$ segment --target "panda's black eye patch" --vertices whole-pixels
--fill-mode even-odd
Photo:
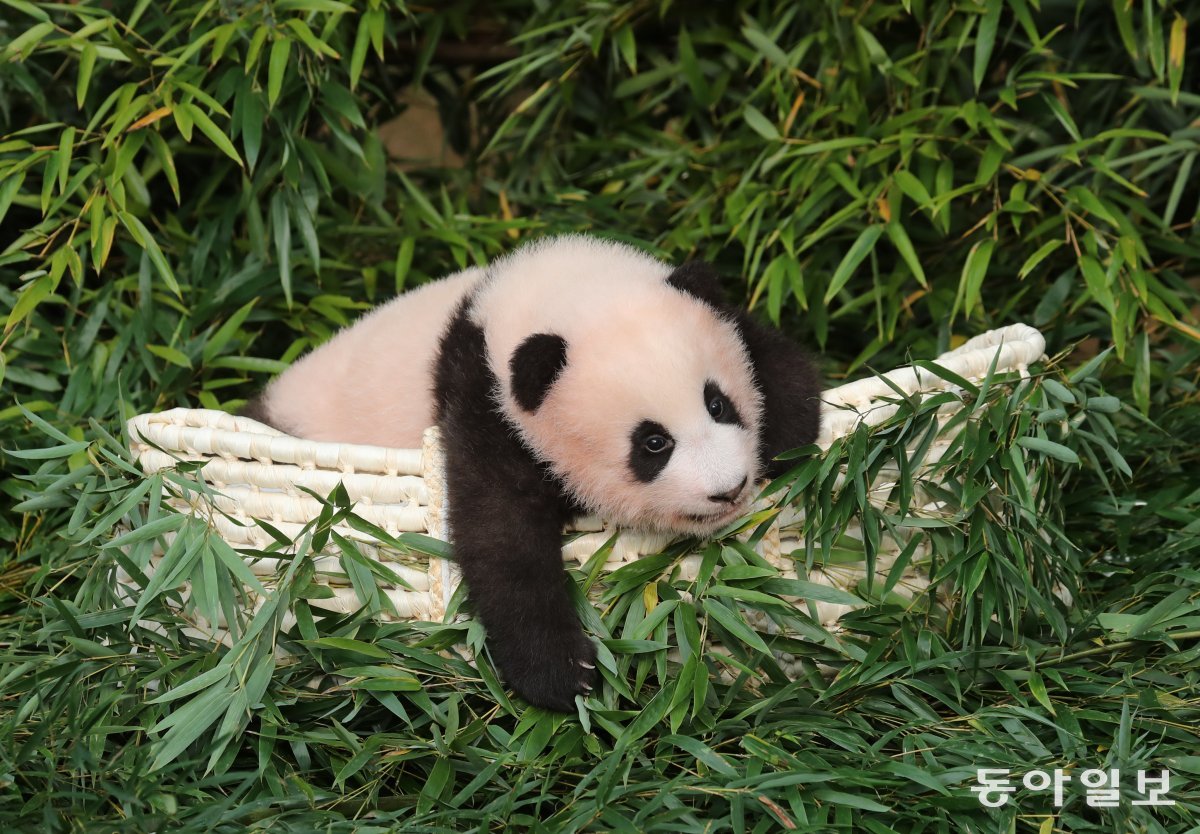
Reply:
[[[645,419],[635,428],[630,437],[631,446],[628,460],[631,472],[639,482],[648,483],[654,480],[666,466],[674,449],[675,443],[669,432],[661,424]]]
[[[745,427],[733,404],[716,383],[709,381],[705,385],[703,394],[707,410],[714,422],[721,424],[733,424]]]

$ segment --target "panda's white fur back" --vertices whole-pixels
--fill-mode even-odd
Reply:
[[[263,404],[272,423],[288,433],[311,439],[411,448],[420,447],[422,434],[435,420],[431,372],[443,331],[453,311],[483,276],[483,269],[469,268],[405,293],[367,314],[298,361],[267,387]]]

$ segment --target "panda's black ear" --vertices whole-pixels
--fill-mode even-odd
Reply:
[[[513,397],[519,406],[526,411],[532,413],[537,411],[557,378],[566,365],[567,342],[558,334],[540,333],[527,337],[514,352],[510,360],[509,367]]]
[[[666,281],[669,285],[698,299],[719,310],[724,310],[727,306],[727,301],[722,290],[717,272],[711,265],[702,261],[689,261],[676,268]]]

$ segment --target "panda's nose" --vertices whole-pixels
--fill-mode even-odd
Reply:
[[[741,493],[747,482],[747,477],[744,476],[737,486],[728,491],[708,496],[709,500],[718,503],[733,503]]]

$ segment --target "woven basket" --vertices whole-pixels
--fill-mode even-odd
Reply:
[[[327,496],[340,482],[355,505],[355,513],[393,536],[410,531],[444,539],[445,500],[440,439],[436,427],[425,432],[421,450],[311,441],[290,436],[252,420],[213,410],[180,408],[137,416],[128,422],[129,443],[146,474],[173,467],[181,460],[204,462],[199,472],[213,490],[188,492],[168,500],[176,509],[206,518],[215,531],[235,548],[265,550],[274,540],[254,519],[261,519],[293,539],[323,506],[303,490]],[[379,586],[395,610],[379,614],[386,619],[441,621],[460,579],[451,562],[400,551],[348,526],[334,529],[356,542],[365,556],[382,562],[409,585]],[[864,379],[824,391],[820,445],[823,449],[862,423],[878,424],[896,412],[896,388],[916,397],[955,388],[942,377],[910,365],[878,377]],[[1036,329],[1018,324],[984,333],[936,359],[936,364],[969,381],[980,381],[989,371],[1025,373],[1026,367],[1044,356],[1044,339]],[[802,546],[798,532],[802,519],[786,508],[756,547],[786,578],[796,578],[795,563],[788,554]],[[317,580],[328,585],[334,596],[309,601],[312,606],[347,614],[363,606],[342,568],[339,552],[330,551],[316,558]],[[600,519],[583,517],[573,524],[562,554],[567,563],[584,563],[616,532]],[[646,554],[657,553],[672,541],[670,536],[621,530],[604,568],[610,572]],[[803,579],[850,591],[865,577],[863,564],[817,567]],[[223,623],[205,623],[189,606],[185,585],[183,614],[205,638],[230,641]],[[255,556],[246,558],[248,566],[269,590],[281,560]],[[871,486],[871,502],[882,508],[895,485],[896,470],[885,469]],[[894,589],[908,597],[923,591],[928,584],[919,567],[911,567]],[[876,560],[877,575],[886,576],[901,546],[885,539]],[[817,618],[832,628],[848,606],[816,601]],[[926,466],[936,461],[953,437],[945,431],[925,456]],[[696,575],[700,556],[686,556],[677,567],[683,580]],[[962,404],[956,400],[939,414],[944,423]],[[117,583],[135,597],[127,576],[120,576]],[[157,555],[145,573],[152,576]]]

